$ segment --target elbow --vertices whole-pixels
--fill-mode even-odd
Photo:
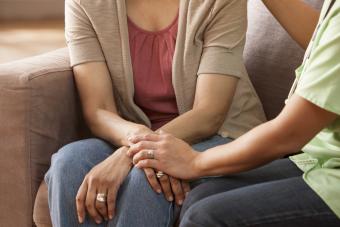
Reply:
[[[292,127],[288,127],[282,122],[278,119],[275,119],[270,122],[269,121],[271,133],[271,138],[273,146],[273,151],[279,158],[281,157],[285,157],[296,153],[300,151],[306,143],[306,142],[301,135],[298,130],[294,130],[297,128]]]

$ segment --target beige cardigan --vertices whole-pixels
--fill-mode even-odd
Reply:
[[[173,63],[173,82],[179,113],[182,114],[192,109],[196,86],[197,77],[201,74],[221,74],[239,77],[236,93],[225,121],[219,132],[220,135],[234,138],[238,137],[255,126],[266,120],[258,97],[247,75],[242,58],[247,24],[247,0],[180,0],[179,20],[177,40]],[[130,54],[125,0],[66,0],[66,37],[69,49],[72,67],[86,62],[101,61],[106,61],[112,80],[114,91],[114,95],[120,115],[128,120],[150,126],[150,121],[140,108],[134,102],[134,92],[133,75]]]

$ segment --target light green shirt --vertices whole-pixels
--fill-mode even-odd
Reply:
[[[309,47],[310,53],[302,65],[297,71],[298,83],[295,93],[307,100],[324,109],[340,116],[340,1],[336,1],[333,7],[325,19],[323,20],[325,14],[331,2],[330,0],[326,0],[320,16],[319,29]],[[325,128],[302,149],[303,153],[289,158],[304,172],[303,177],[307,184],[320,196],[336,215],[340,218],[340,117],[338,117],[332,124]]]

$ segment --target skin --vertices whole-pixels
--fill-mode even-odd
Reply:
[[[116,195],[118,189],[128,174],[132,166],[132,159],[125,154],[133,143],[129,138],[146,135],[154,132],[146,126],[127,121],[118,114],[109,72],[107,66],[104,62],[92,62],[75,66],[73,70],[82,105],[84,115],[88,125],[94,135],[107,141],[120,148],[104,161],[93,168],[86,176],[77,194],[76,201],[79,222],[83,223],[86,213],[98,223],[113,218]],[[193,109],[178,117],[161,128],[168,133],[189,143],[205,138],[217,133],[225,118],[232,100],[236,87],[238,79],[232,76],[203,74],[198,77]],[[145,30],[155,31],[161,30],[173,21],[178,11],[179,0],[126,0],[128,17]],[[157,180],[154,168],[143,168],[148,180],[153,189],[158,193],[162,192],[169,202],[175,200],[178,205],[182,204],[186,194],[190,189],[188,183],[172,176],[166,175]],[[97,193],[108,193],[107,203],[98,203],[95,198]],[[215,100],[226,100],[221,103]],[[210,109],[208,113],[202,110]]]
[[[291,98],[281,113],[274,119],[255,128],[238,139],[226,145],[220,146],[210,149],[203,153],[199,153],[195,151],[186,143],[166,133],[152,134],[144,136],[136,136],[130,139],[137,144],[129,149],[128,154],[132,158],[137,167],[142,168],[149,167],[156,168],[181,179],[193,179],[204,176],[228,175],[249,170],[265,164],[282,157],[293,154],[297,152],[323,129],[340,116],[323,109],[296,94],[291,97]],[[311,24],[315,27],[316,18],[310,25],[310,21],[305,18],[314,18],[316,12],[300,1],[280,1],[272,0],[264,2],[267,6],[290,33],[295,40],[299,42],[302,46],[306,47],[312,35],[311,28]],[[144,149],[154,149],[155,160],[146,159]]]
[[[131,147],[128,153],[132,158],[137,168],[143,168],[147,167],[156,168],[180,179],[193,179],[205,176],[227,175],[246,171],[299,151],[307,143],[320,131],[335,120],[338,116],[319,107],[295,94],[290,100],[287,105],[278,117],[273,120],[259,126],[255,128],[238,139],[228,144],[216,147],[208,150],[202,153],[195,151],[185,142],[166,133],[155,134],[151,134],[144,136],[138,136],[131,138],[137,145]],[[153,148],[155,159],[147,159],[144,150]]]
[[[306,4],[301,0],[262,0],[263,2],[279,22],[286,30],[295,40],[302,48],[306,49],[311,39],[318,21],[320,14],[320,12]]]

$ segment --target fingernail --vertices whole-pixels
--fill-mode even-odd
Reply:
[[[171,202],[173,201],[173,197],[171,196],[167,199]]]
[[[184,204],[183,203],[183,200],[179,200],[178,203],[180,205]]]
[[[97,219],[96,222],[98,224],[102,223],[101,222],[101,220]]]
[[[83,218],[78,216],[78,220],[81,225],[83,222]]]
[[[189,193],[190,192],[186,192],[185,195],[185,197],[187,197]]]
[[[157,193],[160,194],[162,191],[159,189],[157,189]]]
[[[113,219],[113,215],[110,214],[109,217],[110,221],[111,220]]]

